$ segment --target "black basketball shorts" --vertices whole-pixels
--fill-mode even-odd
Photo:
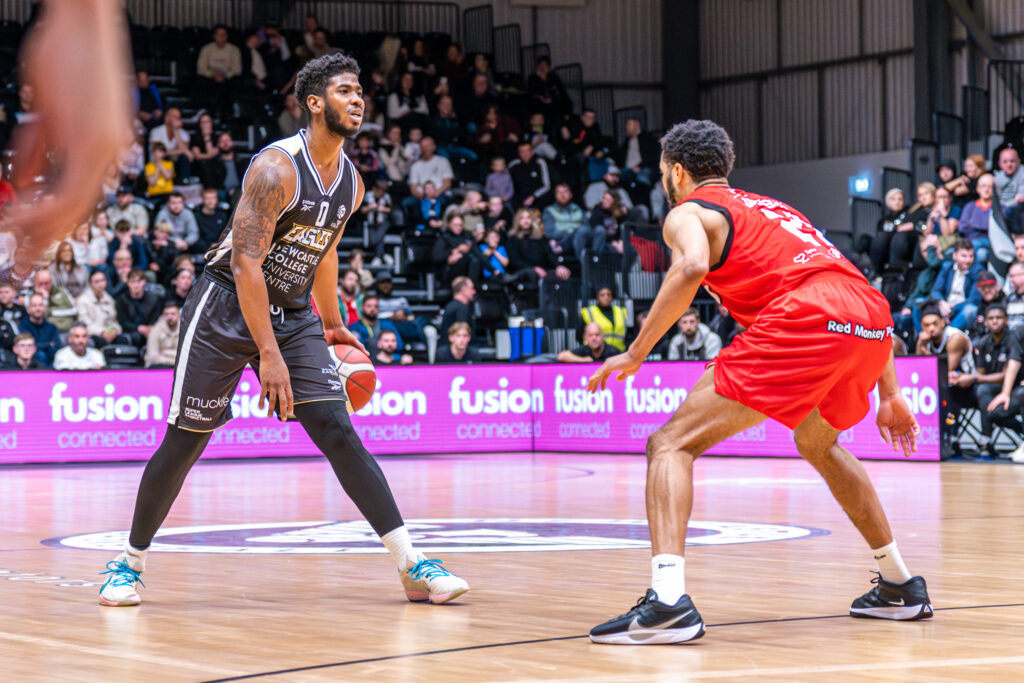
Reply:
[[[192,431],[211,431],[224,425],[232,418],[231,401],[243,369],[249,364],[259,375],[259,353],[244,320],[236,293],[204,274],[192,288],[183,306],[172,395],[168,411],[168,424]],[[278,345],[289,373],[294,401],[300,403],[321,400],[346,400],[342,384],[324,338],[322,322],[310,309],[283,309],[271,307],[271,319]]]

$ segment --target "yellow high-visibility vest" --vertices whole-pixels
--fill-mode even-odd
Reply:
[[[619,351],[625,351],[626,319],[626,311],[624,307],[613,305],[612,307],[614,321],[609,320],[601,311],[597,304],[581,309],[581,315],[586,325],[594,321],[600,326],[606,343]]]

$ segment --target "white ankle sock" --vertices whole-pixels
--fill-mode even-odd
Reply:
[[[403,525],[389,532],[380,538],[395,561],[399,571],[404,571],[412,567],[418,560],[419,554],[413,547],[407,528]]]
[[[660,554],[653,557],[651,561],[652,573],[652,589],[657,593],[658,601],[673,606],[685,592],[684,560],[682,556],[667,554]]]
[[[912,577],[902,559],[895,540],[891,543],[878,549],[872,549],[873,555],[883,579],[892,583],[902,584]]]
[[[141,573],[145,568],[145,563],[148,550],[141,550],[133,547],[126,540],[124,551],[127,563],[132,570]]]

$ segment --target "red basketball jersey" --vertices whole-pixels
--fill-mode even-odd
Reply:
[[[744,327],[750,327],[760,312],[780,296],[791,291],[807,278],[820,273],[833,273],[851,277],[866,283],[864,276],[798,211],[779,201],[730,187],[704,186],[695,190],[684,200],[723,214],[729,226],[729,233],[719,262],[713,266],[703,282]]]

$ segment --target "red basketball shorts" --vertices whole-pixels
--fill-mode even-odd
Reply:
[[[858,423],[869,410],[868,397],[890,357],[893,323],[887,300],[868,284],[846,276],[829,274],[815,277],[782,296],[759,314],[753,325],[722,350],[715,362],[714,378],[716,393],[756,410],[792,429],[798,426],[816,407],[828,423],[837,429],[844,430]]]

